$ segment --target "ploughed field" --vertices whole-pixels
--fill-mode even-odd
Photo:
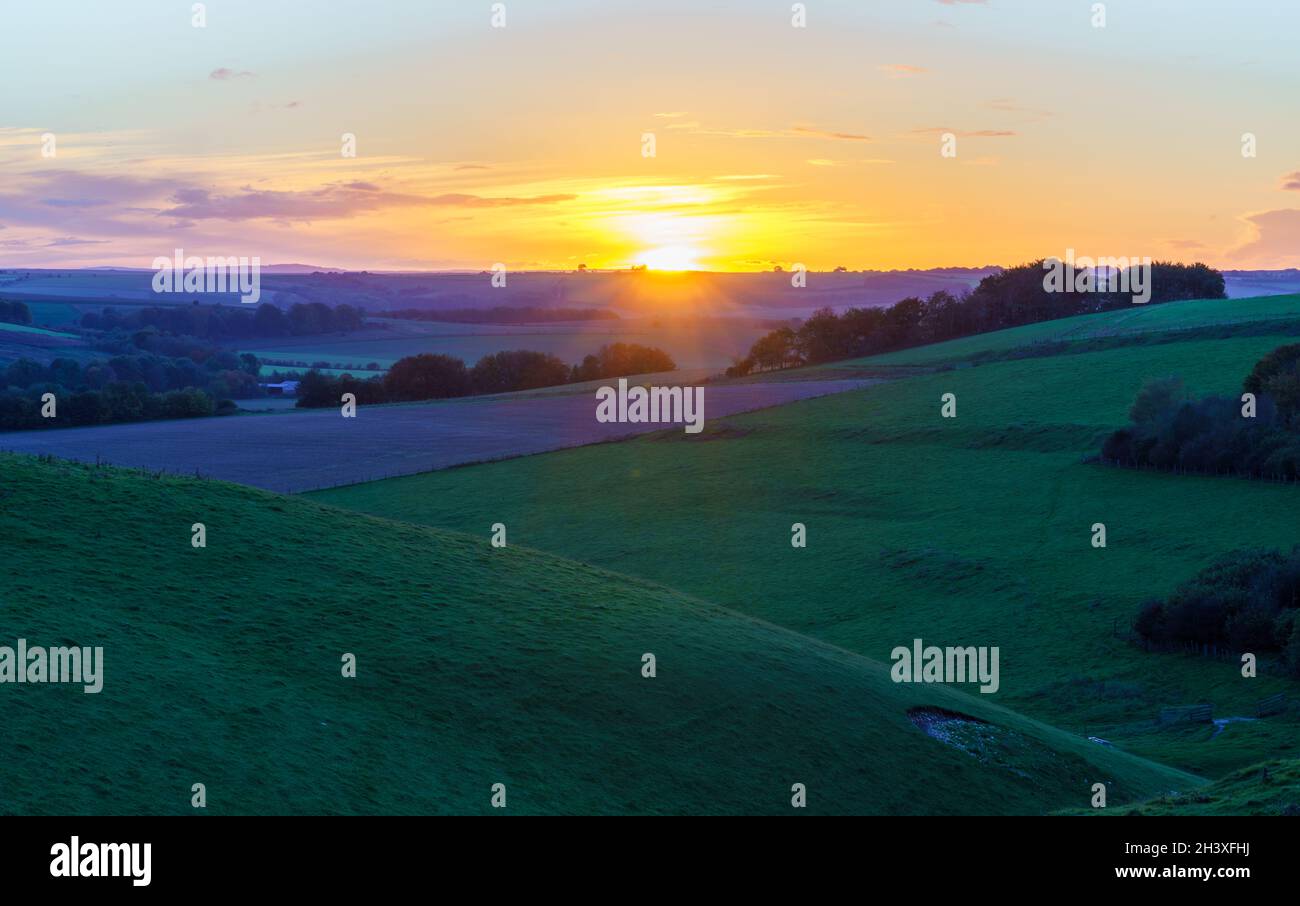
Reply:
[[[509,395],[418,404],[360,407],[356,418],[344,418],[338,409],[0,433],[0,449],[172,473],[216,478],[281,492],[295,492],[344,485],[593,443],[668,428],[680,432],[683,426],[597,422],[595,391],[566,394]],[[704,393],[704,424],[714,418],[866,386],[863,380],[824,381],[706,386]]]

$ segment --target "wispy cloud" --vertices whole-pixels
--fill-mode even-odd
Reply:
[[[747,139],[773,139],[810,138],[839,141],[868,142],[873,140],[870,136],[857,133],[829,130],[807,125],[801,125],[783,129],[751,128],[705,128],[696,122],[679,126],[673,125],[668,128],[681,128],[692,134]]]
[[[878,70],[884,73],[890,78],[905,78],[927,73],[929,70],[924,67],[906,64],[883,64],[876,67]]]
[[[209,75],[209,80],[224,81],[228,81],[255,77],[255,73],[248,71],[237,71],[223,66],[212,71]]]
[[[998,130],[988,129],[967,131],[957,130],[950,127],[941,126],[920,128],[912,130],[914,134],[941,134],[950,132],[959,137],[1009,137],[1018,136],[1018,132],[1011,130]]]
[[[450,193],[432,196],[386,191],[371,183],[354,182],[303,191],[280,191],[244,189],[233,194],[215,194],[201,188],[187,188],[174,193],[173,206],[161,212],[162,216],[193,221],[211,219],[234,221],[263,219],[302,222],[344,218],[388,208],[433,207],[493,208],[555,204],[576,198],[570,193],[526,197],[488,197],[464,193]]]
[[[872,140],[869,136],[860,134],[842,132],[828,131],[810,127],[795,127],[791,132],[799,136],[833,140],[863,142],[868,142]]]

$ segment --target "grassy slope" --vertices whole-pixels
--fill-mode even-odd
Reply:
[[[1228,300],[1200,300],[1129,308],[1038,323],[825,366],[831,368],[859,365],[929,365],[958,361],[983,353],[997,352],[1049,341],[1083,340],[1090,338],[1288,319],[1300,318],[1300,296],[1290,295]]]
[[[0,455],[0,529],[6,568],[0,576],[0,643],[103,645],[106,688],[96,696],[67,685],[0,686],[7,755],[0,767],[0,813],[188,813],[191,783],[206,783],[210,813],[487,812],[492,783],[507,783],[511,812],[787,812],[792,782],[808,784],[810,811],[879,813],[1040,812],[1086,801],[1090,782],[1107,779],[1121,802],[1198,786],[1197,779],[1068,735],[945,688],[895,685],[880,664],[650,584],[537,552],[492,549],[485,540],[397,523],[231,485]],[[1013,733],[1008,766],[987,764],[924,736],[905,716],[915,704],[961,707]],[[207,524],[209,547],[197,551],[188,543],[192,521]],[[642,679],[639,658],[648,650],[658,655],[658,678]],[[341,653],[357,654],[359,678],[340,677]]]
[[[0,322],[0,332],[53,337],[68,339],[75,339],[76,335],[34,326],[17,324],[5,322]]]
[[[1129,749],[1212,777],[1276,754],[1300,751],[1300,723],[1286,717],[1230,726],[1216,738],[1208,728],[1157,730],[1143,726],[1164,706],[1209,700],[1217,716],[1252,715],[1255,701],[1276,691],[1300,692],[1295,683],[1270,674],[1244,681],[1233,665],[1184,656],[1145,654],[1111,635],[1115,626],[1126,627],[1142,599],[1169,591],[1224,551],[1248,545],[1293,545],[1300,487],[1122,471],[1081,463],[1108,430],[1121,423],[1138,387],[1151,376],[1179,372],[1196,392],[1234,391],[1255,360],[1281,342],[1268,336],[1124,348],[1070,356],[1005,362],[928,375],[716,422],[696,440],[671,432],[627,442],[321,492],[318,499],[406,520],[482,533],[495,521],[506,522],[516,541],[651,579],[876,658],[917,636],[938,643],[1001,645],[1004,703],[1058,725],[1110,738]],[[1090,526],[1099,520],[1109,527],[1109,548],[1090,548]],[[940,394],[958,395],[959,419],[939,419]],[[808,524],[809,549],[790,548],[791,523]]]
[[[1208,786],[1174,795],[1163,795],[1149,801],[1100,810],[1074,811],[1079,814],[1164,816],[1169,815],[1256,815],[1260,816],[1295,815],[1300,808],[1300,760],[1273,760],[1241,769]]]

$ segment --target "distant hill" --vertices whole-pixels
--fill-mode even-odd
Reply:
[[[1235,298],[1282,294],[1300,293],[1300,270],[1292,269],[1271,271],[1227,270],[1223,271],[1228,297]]]
[[[939,290],[961,293],[1001,267],[882,271],[808,272],[804,287],[793,286],[790,272],[740,273],[585,272],[508,272],[506,286],[494,286],[489,273],[378,273],[349,271],[307,264],[287,263],[262,266],[262,300],[286,307],[299,302],[348,303],[372,312],[412,309],[431,311],[509,307],[554,308],[605,308],[626,317],[671,315],[781,318],[804,317],[816,309],[887,306],[910,296],[926,297]],[[189,303],[195,294],[157,295],[151,289],[151,270],[106,268],[78,270],[0,269],[0,298],[72,302]],[[1300,270],[1279,271],[1224,271],[1228,295],[1234,298],[1300,292]],[[238,303],[236,294],[203,294],[200,301]]]

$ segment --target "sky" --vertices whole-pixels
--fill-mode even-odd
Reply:
[[[800,28],[794,4],[783,0],[505,0],[504,16],[480,0],[217,0],[203,4],[201,28],[192,0],[0,0],[0,267],[149,266],[154,258],[183,252],[371,270],[616,268],[642,264],[664,269],[764,270],[801,264],[813,270],[1010,265],[1050,256],[1143,257],[1243,268],[1300,267],[1300,122],[1293,97],[1300,82],[1300,4],[1270,0],[855,0],[808,0]],[[355,136],[355,156],[346,155],[344,135]]]

